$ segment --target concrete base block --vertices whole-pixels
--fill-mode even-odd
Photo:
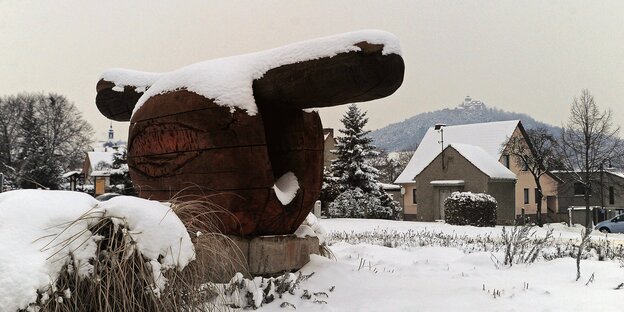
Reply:
[[[277,236],[267,236],[255,237],[249,242],[248,263],[250,274],[254,276],[274,276],[299,269],[309,262],[310,258],[310,254],[319,254],[319,242],[318,238],[314,237],[299,238],[294,235],[281,235]]]
[[[225,283],[229,281],[237,271],[249,278],[255,276],[272,277],[281,275],[287,272],[296,271],[309,262],[311,254],[319,254],[319,240],[315,237],[298,238],[294,235],[275,235],[273,236],[262,236],[247,239],[235,236],[228,236],[202,237],[202,247],[197,249],[197,261],[191,265],[198,265],[211,266],[210,270],[203,270],[208,272],[206,279],[213,282]]]

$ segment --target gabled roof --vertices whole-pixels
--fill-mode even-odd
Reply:
[[[464,144],[452,144],[447,148],[453,148],[477,168],[492,179],[511,180],[515,180],[517,179],[515,174],[498,161],[498,158],[495,158],[488,153],[483,149],[477,146]]]
[[[112,165],[114,152],[88,152],[89,165],[91,170],[95,172],[97,164],[101,162],[104,162],[109,165]]]
[[[519,120],[506,121],[450,126],[443,127],[444,143],[444,149],[450,144],[466,144],[476,146],[482,149],[489,155],[497,160],[500,158],[503,144],[506,143],[520,123]],[[415,178],[442,150],[440,142],[441,137],[440,132],[431,127],[426,133],[407,166],[396,180],[395,183],[413,183]]]

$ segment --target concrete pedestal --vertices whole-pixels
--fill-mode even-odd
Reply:
[[[270,277],[282,275],[286,272],[296,271],[309,262],[311,254],[319,254],[319,240],[315,237],[298,238],[294,235],[276,235],[272,236],[263,236],[246,239],[235,236],[203,238],[202,245],[210,247],[197,250],[198,263],[206,265],[214,265],[214,269],[210,270],[210,276],[206,276],[213,282],[227,282],[237,272],[241,272],[247,277],[257,276]]]

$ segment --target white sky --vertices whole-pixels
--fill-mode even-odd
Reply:
[[[539,120],[558,125],[566,120],[572,98],[584,87],[592,91],[600,107],[613,109],[617,124],[624,124],[624,1],[393,1],[389,0],[323,1],[162,1],[156,0],[114,1],[59,0],[55,1],[0,0],[0,94],[4,95],[27,91],[43,91],[64,94],[78,106],[97,131],[98,138],[103,138],[110,122],[99,113],[94,103],[96,83],[101,72],[114,66],[153,72],[169,71],[185,65],[209,59],[263,50],[303,40],[361,29],[374,28],[392,32],[401,40],[406,68],[405,80],[402,87],[391,97],[361,105],[368,113],[370,130],[401,121],[418,113],[456,106],[468,95],[502,109],[530,114]],[[325,127],[341,127],[339,119],[347,107],[343,106],[319,110]],[[127,136],[128,123],[113,123],[120,139]]]

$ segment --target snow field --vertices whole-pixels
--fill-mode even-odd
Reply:
[[[311,278],[301,284],[295,295],[287,295],[273,303],[262,306],[260,311],[285,311],[280,306],[280,302],[289,302],[301,311],[595,311],[622,311],[617,303],[624,290],[614,290],[624,279],[624,269],[617,260],[598,261],[595,254],[587,254],[590,259],[581,261],[581,279],[576,281],[575,259],[566,257],[550,260],[538,259],[534,264],[495,265],[496,259],[502,262],[504,258],[504,251],[489,252],[479,251],[469,253],[453,247],[413,247],[397,246],[393,248],[362,242],[354,244],[336,241],[336,233],[341,232],[366,235],[397,232],[440,232],[446,235],[464,235],[470,238],[484,237],[499,238],[503,227],[481,228],[466,226],[453,226],[441,223],[433,223],[354,219],[321,219],[320,223],[329,234],[330,248],[336,257],[335,261],[318,256],[312,256],[311,262],[300,270],[304,274],[316,273]],[[563,242],[578,241],[582,227],[569,228],[560,224],[552,224],[536,230],[536,237],[543,237],[549,229],[553,229],[553,239]],[[319,304],[310,299],[301,298],[304,289],[313,292],[327,291],[326,304]],[[610,234],[606,239],[616,246],[622,242],[624,234]],[[605,239],[605,235],[594,233],[591,238],[596,242]],[[332,292],[328,291],[332,286],[336,286]],[[593,282],[588,282],[593,274]]]

